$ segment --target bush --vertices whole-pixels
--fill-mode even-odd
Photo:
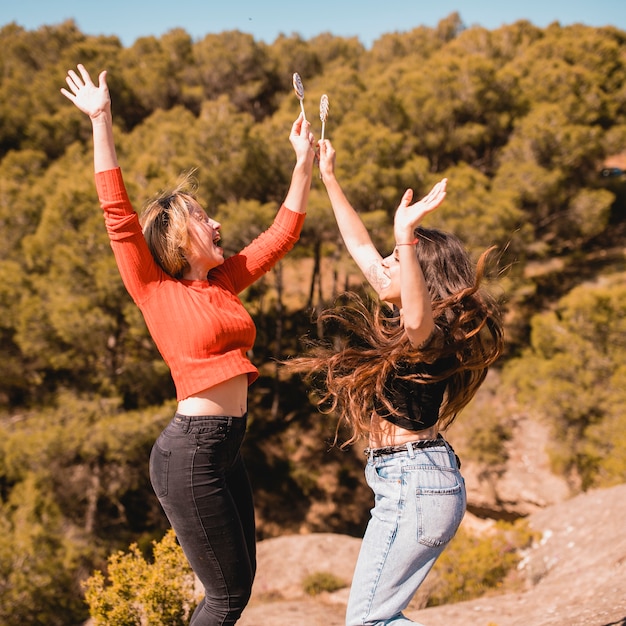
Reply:
[[[461,529],[436,563],[432,573],[435,583],[429,595],[427,606],[435,606],[472,599],[482,596],[487,591],[502,588],[509,573],[513,571],[521,559],[521,550],[529,546],[534,536],[526,521],[522,520],[515,523],[498,522],[495,526],[495,533],[486,535],[475,536]]]
[[[194,596],[194,575],[175,539],[174,530],[169,530],[160,543],[153,542],[153,563],[146,562],[136,544],[131,544],[129,553],[118,552],[109,557],[107,578],[98,570],[84,583],[85,597],[96,626],[182,626],[188,624],[189,617],[196,603]]]
[[[303,581],[304,592],[311,596],[316,596],[324,592],[334,592],[347,586],[347,583],[334,575],[334,574],[326,572],[315,572],[305,577]]]

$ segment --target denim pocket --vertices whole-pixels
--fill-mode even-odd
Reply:
[[[156,443],[153,446],[150,457],[149,467],[150,479],[157,498],[162,498],[168,495],[168,477],[169,463],[171,452],[164,450]]]
[[[465,491],[460,474],[456,471],[440,467],[420,468],[418,486],[415,491],[415,496],[417,519],[418,541],[424,545],[433,546],[441,546],[447,544],[454,536],[465,513],[466,501]]]
[[[206,422],[192,429],[191,433],[194,437],[197,445],[201,447],[210,447],[225,441],[228,435],[229,430],[228,426],[228,422],[222,419],[221,421]]]
[[[374,466],[374,470],[376,475],[378,479],[394,483],[400,483],[402,479],[402,467],[396,463],[386,465],[382,464]]]

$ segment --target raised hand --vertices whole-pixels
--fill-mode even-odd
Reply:
[[[73,70],[69,70],[66,80],[69,89],[62,88],[61,93],[75,104],[77,108],[90,117],[92,124],[94,148],[94,167],[96,173],[117,168],[118,164],[114,143],[111,110],[111,101],[106,79],[106,70],[100,73],[97,87],[93,82],[89,74],[83,65],[78,64],[77,68],[80,76]]]
[[[98,87],[94,84],[89,74],[83,65],[78,64],[77,68],[80,73],[80,77],[74,70],[69,70],[66,79],[69,90],[62,88],[61,93],[76,105],[79,110],[86,114],[93,120],[98,118],[103,114],[110,114],[111,108],[111,103],[110,96],[106,80],[106,71],[101,72],[98,79]]]
[[[290,133],[290,141],[296,154],[297,161],[312,164],[315,153],[315,140],[313,135],[310,131],[311,124],[307,121],[301,112],[293,124]]]
[[[446,194],[447,179],[444,178],[434,186],[426,196],[414,204],[410,204],[413,198],[413,192],[410,188],[405,192],[396,212],[394,220],[394,232],[397,242],[407,243],[404,240],[408,238],[413,239],[412,234],[415,228],[427,214],[433,211],[440,206],[445,198]]]
[[[328,139],[321,139],[318,144],[319,146],[319,161],[320,177],[324,180],[329,180],[334,173],[336,157],[336,153],[331,143]]]

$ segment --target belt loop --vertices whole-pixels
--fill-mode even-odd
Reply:
[[[406,445],[407,450],[410,458],[412,459],[415,458],[415,452],[413,446],[411,442],[407,442]]]
[[[455,463],[458,470],[462,469],[461,468],[461,461],[458,455],[456,454],[454,449],[450,443],[444,438],[439,433],[439,435],[445,444],[448,451],[449,456],[451,460],[451,463]]]
[[[438,435],[438,439],[443,443],[447,451],[448,455],[451,459],[454,458],[454,451],[452,447],[448,441],[439,433]]]

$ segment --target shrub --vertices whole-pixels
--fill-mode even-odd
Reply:
[[[303,587],[305,592],[311,596],[316,596],[325,591],[330,592],[336,591],[347,586],[347,583],[333,574],[328,572],[314,572],[305,577],[303,581]]]
[[[175,539],[174,531],[169,530],[160,543],[153,542],[153,560],[150,564],[145,560],[136,544],[131,545],[128,553],[118,552],[109,557],[107,578],[98,570],[84,583],[85,595],[94,623],[98,626],[181,626],[188,624],[190,614],[196,603],[194,596],[194,575]]]
[[[509,573],[513,571],[521,560],[521,550],[531,545],[534,535],[525,520],[512,523],[498,522],[495,526],[495,532],[487,535],[475,536],[461,529],[436,563],[432,573],[435,582],[428,598],[427,606],[435,606],[477,598],[488,591],[502,588]]]

